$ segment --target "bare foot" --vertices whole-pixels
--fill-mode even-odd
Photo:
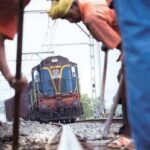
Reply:
[[[111,141],[110,142],[107,146],[108,148],[112,148],[113,149],[127,147],[127,145],[129,145],[132,141],[132,139],[124,136],[123,135],[119,135],[121,136],[118,136],[114,139]]]

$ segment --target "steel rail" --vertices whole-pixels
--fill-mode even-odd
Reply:
[[[62,136],[61,134],[60,142],[58,146],[57,150],[84,150],[82,146],[75,135],[71,129],[68,125],[67,125],[63,126]]]
[[[99,118],[101,119],[96,119],[82,120],[78,120],[74,123],[94,123],[92,122],[101,123],[105,123],[108,118]],[[112,123],[122,123],[122,117],[116,117],[118,118],[113,118],[112,121]]]

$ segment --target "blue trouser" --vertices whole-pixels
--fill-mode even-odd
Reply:
[[[128,109],[129,119],[131,126],[132,133],[135,143],[137,150],[150,150],[150,0],[114,0],[115,8],[117,13],[117,17],[122,38],[123,42],[125,70],[125,74],[127,87]]]

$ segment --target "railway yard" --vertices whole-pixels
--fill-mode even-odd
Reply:
[[[48,123],[46,124],[33,121],[24,121],[22,118],[20,121],[20,130],[19,145],[19,149],[22,150],[76,150],[107,150],[106,146],[109,141],[117,134],[118,130],[121,125],[119,120],[115,120],[112,124],[107,138],[102,138],[102,133],[104,126],[105,119],[99,120],[94,120],[78,121],[74,123],[67,124],[55,123]],[[0,149],[3,150],[11,150],[12,148],[12,122],[3,122],[0,126]]]

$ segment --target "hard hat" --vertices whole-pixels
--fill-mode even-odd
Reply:
[[[52,4],[50,10],[49,8],[48,13],[49,17],[53,17],[51,18],[54,19],[60,18],[66,15],[70,9],[74,0],[52,0]]]

